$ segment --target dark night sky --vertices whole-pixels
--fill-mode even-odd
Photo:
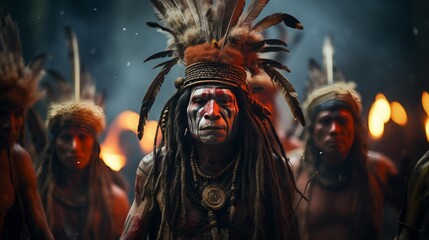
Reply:
[[[429,147],[424,134],[423,121],[425,114],[421,105],[421,93],[429,89],[429,1],[419,0],[364,0],[358,1],[342,0],[272,0],[260,16],[264,16],[276,12],[286,12],[298,18],[304,25],[301,41],[292,47],[286,63],[293,71],[286,75],[295,86],[301,96],[307,80],[308,62],[311,57],[321,64],[323,39],[328,35],[333,37],[335,52],[334,63],[348,79],[355,81],[362,96],[365,118],[376,94],[383,91],[389,101],[399,101],[408,112],[408,123],[404,128],[391,123],[386,124],[386,133],[381,140],[369,142],[373,149],[385,152],[388,156],[398,159],[406,155],[410,161],[416,161]],[[53,0],[0,0],[0,7],[7,9],[20,26],[23,48],[26,62],[39,53],[50,53],[51,59],[46,62],[46,67],[56,69],[70,79],[70,65],[67,55],[67,47],[62,28],[63,24],[69,23],[75,31],[79,40],[81,57],[84,65],[88,68],[96,82],[98,89],[107,91],[106,112],[109,124],[117,114],[125,110],[138,111],[141,99],[149,83],[158,72],[151,69],[157,62],[142,63],[145,58],[165,47],[165,36],[146,26],[146,22],[155,20],[149,1],[125,0],[86,1],[80,0],[69,1]],[[183,73],[183,67],[176,67],[176,71],[170,73],[150,115],[150,119],[158,119],[160,108],[171,95],[174,88],[171,80]],[[287,30],[291,36],[297,35],[297,30]]]

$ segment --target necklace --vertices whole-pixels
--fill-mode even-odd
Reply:
[[[207,179],[214,180],[212,179],[216,179],[225,174],[233,165],[237,160],[235,159],[229,163],[221,170],[217,173],[211,176],[204,173],[202,171],[198,165],[195,161],[194,157],[192,157],[191,156],[190,163],[192,169],[193,175],[194,180],[196,180],[197,176]]]
[[[217,224],[216,213],[219,212],[224,211],[225,207],[229,206],[229,221],[231,222],[235,215],[236,211],[235,205],[236,197],[237,176],[238,168],[240,162],[238,157],[229,163],[221,170],[217,173],[213,175],[209,175],[202,172],[195,159],[195,151],[193,150],[191,155],[190,166],[192,175],[193,191],[188,192],[192,201],[207,211],[208,219],[211,229],[211,233],[212,239],[221,239],[221,236],[224,231],[219,231]],[[233,170],[228,172],[232,167],[234,166]],[[227,200],[229,197],[229,203]]]

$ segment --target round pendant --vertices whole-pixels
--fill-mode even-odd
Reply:
[[[207,185],[209,186],[205,187],[202,193],[202,201],[204,206],[210,208],[214,210],[218,210],[222,208],[225,204],[226,200],[226,195],[223,189],[215,185]]]

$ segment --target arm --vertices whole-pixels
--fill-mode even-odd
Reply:
[[[112,204],[110,208],[112,212],[111,211],[113,222],[113,232],[115,236],[117,240],[121,235],[124,229],[124,223],[130,206],[126,192],[122,189],[116,185],[112,185]]]
[[[137,170],[134,189],[135,193],[134,199],[125,221],[124,230],[121,237],[122,240],[129,239],[146,239],[148,234],[150,224],[153,213],[152,198],[151,194],[153,193],[148,185],[144,193],[143,190],[145,184],[148,179],[149,174],[153,166],[152,153],[142,159],[139,165]]]
[[[429,186],[429,150],[416,164],[414,171],[410,178],[408,182],[408,187],[406,199],[405,219],[400,219],[403,223],[402,230],[399,235],[398,239],[402,240],[415,239],[419,239],[419,231],[422,226],[424,217],[428,214],[425,207],[425,196],[428,192]]]
[[[16,144],[13,148],[13,161],[14,165],[13,172],[17,177],[18,188],[17,192],[22,200],[23,210],[25,214],[26,223],[30,233],[34,239],[53,239],[53,236],[49,228],[39,194],[37,190],[37,183],[35,170],[31,159],[27,151],[20,146]]]

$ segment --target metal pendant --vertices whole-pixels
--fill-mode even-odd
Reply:
[[[226,196],[225,191],[221,188],[215,185],[209,185],[204,188],[204,189],[202,193],[202,205],[206,207],[215,210],[219,210],[223,208],[226,202]]]

